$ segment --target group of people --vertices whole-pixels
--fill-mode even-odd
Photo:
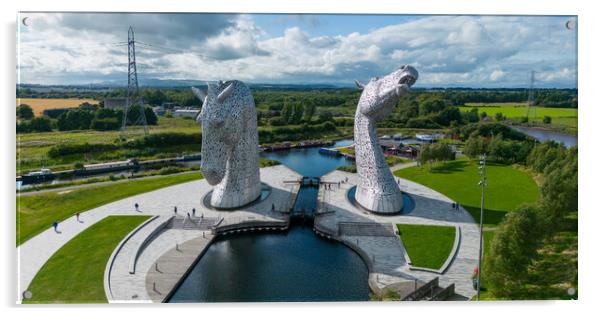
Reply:
[[[195,217],[196,215],[196,208],[192,208],[192,217]],[[176,215],[177,217],[178,211],[177,206],[174,206],[174,215]],[[187,217],[190,218],[191,218],[191,213],[189,212],[187,212]],[[201,218],[203,218],[203,214],[201,214]]]
[[[59,222],[60,221],[56,220],[52,223],[53,230],[54,228],[55,233],[61,233],[58,229]],[[82,223],[83,223],[80,219],[80,212],[77,212],[75,215],[77,222]]]
[[[460,204],[455,202],[452,202],[452,209],[455,210],[459,211],[460,209]]]

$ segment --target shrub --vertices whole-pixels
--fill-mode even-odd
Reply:
[[[17,117],[21,119],[30,119],[34,117],[34,114],[32,109],[29,105],[25,104],[21,104],[17,107],[16,111]]]

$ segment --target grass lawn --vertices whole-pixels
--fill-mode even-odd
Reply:
[[[476,163],[463,158],[434,166],[430,173],[426,165],[422,170],[418,167],[407,168],[396,171],[395,175],[424,185],[442,193],[460,204],[471,213],[477,223],[480,219],[480,188],[477,184],[479,180],[479,175]],[[529,174],[508,165],[489,163],[486,167],[488,182],[485,192],[485,204],[484,223],[489,226],[498,224],[508,211],[514,210],[518,205],[537,201],[540,195],[539,190],[535,182]]]
[[[400,236],[411,260],[413,266],[435,269],[440,269],[449,256],[454,244],[455,236],[455,228],[450,226],[415,225],[397,224]]]
[[[568,126],[573,127],[577,127],[578,109],[574,108],[557,108],[531,107],[529,117],[537,121],[542,122],[544,116],[550,116],[552,119],[552,124]],[[474,108],[478,108],[479,112],[486,112],[488,116],[495,117],[495,113],[501,113],[508,118],[518,118],[526,116],[526,103],[493,103],[489,104],[479,103],[477,104],[468,104],[462,107],[459,107],[461,111],[466,112]]]
[[[134,195],[185,182],[201,179],[202,175],[198,173],[187,173],[182,174],[146,179],[134,180],[126,182],[102,184],[95,186],[70,189],[66,188],[65,191],[57,191],[17,197],[16,238],[17,246],[46,229],[50,228],[53,221],[57,220],[61,221],[72,216],[78,212],[82,212],[121,199]]]
[[[122,239],[131,231],[151,216],[109,216],[82,232],[67,243],[50,258],[36,275],[28,289],[32,294],[32,298],[23,302],[25,303],[107,303],[104,288],[104,273],[106,265],[112,253]]]

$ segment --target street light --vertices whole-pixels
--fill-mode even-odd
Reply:
[[[480,156],[479,166],[480,180],[478,184],[481,188],[481,199],[480,222],[480,234],[479,253],[478,260],[477,283],[477,301],[480,300],[481,280],[481,265],[483,248],[483,228],[484,206],[484,191],[487,184],[487,180],[485,168],[486,162],[486,153]]]

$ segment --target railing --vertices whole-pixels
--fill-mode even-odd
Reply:
[[[440,278],[436,277],[413,292],[409,294],[401,300],[404,301],[416,301],[421,300],[425,297],[433,297],[436,289],[439,283],[439,279]]]
[[[441,291],[440,291],[434,295],[428,300],[432,301],[442,301],[447,299],[455,293],[455,284],[453,283],[447,287]]]

